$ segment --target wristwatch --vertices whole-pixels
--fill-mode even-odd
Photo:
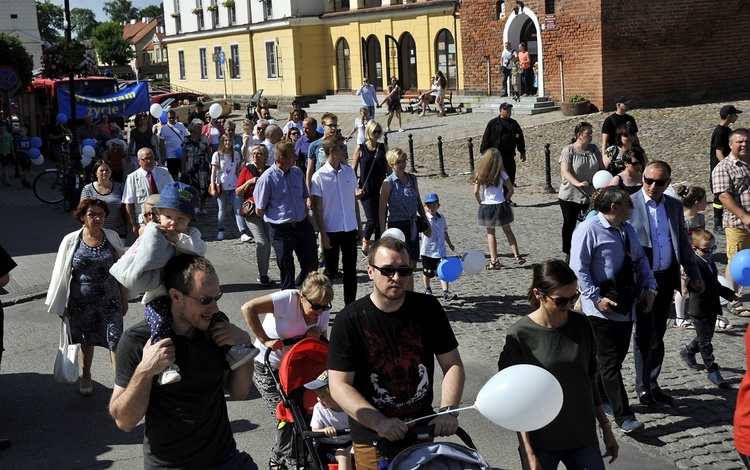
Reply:
[[[446,411],[456,410],[457,408],[452,405],[448,405],[450,406],[446,406],[439,409],[439,412],[442,413]],[[458,418],[459,413],[458,411],[454,411],[450,413],[446,413],[454,417]]]

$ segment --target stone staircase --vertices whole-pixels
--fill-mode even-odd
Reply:
[[[514,115],[534,115],[554,111],[559,109],[554,102],[544,97],[521,97],[519,103],[507,97],[492,96],[462,95],[453,94],[453,104],[459,112],[497,114],[501,103],[506,102],[513,104]],[[325,112],[331,112],[335,114],[357,113],[361,104],[361,98],[355,95],[341,94],[329,95],[311,104],[306,108],[308,112],[314,115],[320,115]]]

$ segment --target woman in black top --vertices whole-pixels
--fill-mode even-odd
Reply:
[[[380,188],[390,168],[386,161],[385,156],[388,147],[379,141],[382,135],[382,126],[373,120],[369,120],[365,129],[366,142],[358,146],[354,153],[352,168],[356,171],[359,165],[359,186],[358,195],[365,213],[366,221],[363,233],[363,240],[362,251],[365,256],[369,252],[370,238],[374,233],[376,241],[380,236],[382,230],[378,223]]]
[[[135,158],[139,150],[143,148],[148,148],[155,152],[155,148],[153,144],[153,137],[152,128],[147,114],[142,113],[135,116],[135,127],[130,130],[130,138],[128,148],[129,149],[128,153],[131,158]]]

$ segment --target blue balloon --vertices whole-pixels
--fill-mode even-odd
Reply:
[[[68,120],[68,116],[63,113],[59,113],[56,117],[56,121],[60,124],[66,124]]]
[[[167,123],[168,119],[167,116],[167,111],[165,110],[161,113],[160,120],[162,123],[163,124]]]
[[[40,150],[37,148],[33,148],[28,151],[28,155],[31,160],[36,160],[41,154]]]
[[[87,146],[96,147],[96,143],[97,144],[95,140],[90,138],[88,139],[84,139],[82,143],[82,146]]]
[[[741,286],[750,286],[750,249],[745,249],[738,252],[732,259],[730,263],[730,273],[734,281]]]
[[[183,155],[183,149],[182,147],[178,147],[175,151],[175,155],[177,158],[181,158]]]
[[[31,147],[35,149],[39,149],[42,145],[43,143],[41,138],[35,136],[31,138]]]
[[[458,258],[453,257],[442,259],[437,268],[437,273],[440,279],[446,282],[454,282],[460,276],[463,271],[462,261]]]

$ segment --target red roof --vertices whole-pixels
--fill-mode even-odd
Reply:
[[[135,44],[148,35],[153,33],[153,31],[158,25],[158,21],[153,18],[150,22],[146,23],[141,22],[129,23],[123,26],[123,37]]]

